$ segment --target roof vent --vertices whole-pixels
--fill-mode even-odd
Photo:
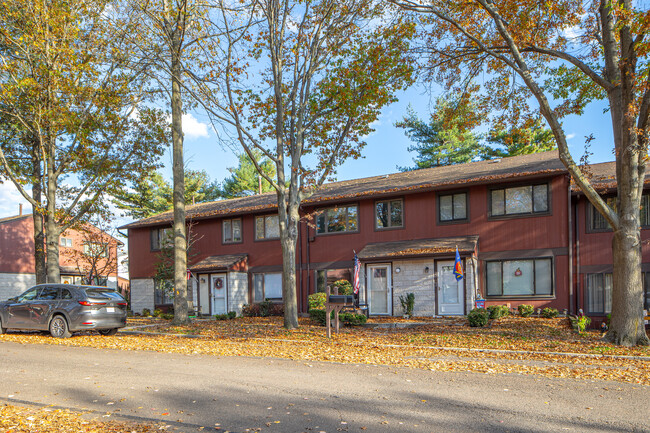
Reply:
[[[488,162],[492,164],[493,164],[501,162],[501,158],[495,158],[497,159],[493,159]]]

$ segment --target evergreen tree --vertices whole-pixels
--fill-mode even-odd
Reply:
[[[227,169],[232,175],[228,178],[224,179],[222,191],[223,197],[230,198],[247,196],[257,194],[260,188],[260,176],[250,157],[245,152],[238,156],[239,162],[239,166]],[[262,158],[262,153],[258,150],[254,150],[253,154],[263,172],[270,178],[275,178],[276,174],[276,169],[274,163],[267,158]],[[273,187],[266,179],[261,178],[261,193],[274,191]]]
[[[408,147],[408,152],[416,152],[415,167],[400,167],[401,171],[464,163],[485,158],[488,148],[479,142],[479,136],[472,131],[480,122],[480,115],[467,96],[455,100],[448,98],[441,97],[437,101],[429,122],[425,124],[409,106],[408,114],[401,122],[397,122],[395,126],[405,129],[405,134],[417,144]]]

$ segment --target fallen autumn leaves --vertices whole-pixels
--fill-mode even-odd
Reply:
[[[416,319],[414,328],[344,328],[330,340],[326,338],[324,328],[313,324],[309,319],[301,319],[301,328],[290,331],[283,328],[281,317],[268,318],[240,318],[228,321],[198,320],[188,326],[173,327],[166,321],[137,319],[129,322],[135,325],[150,324],[138,329],[147,333],[138,335],[127,335],[120,333],[113,337],[103,337],[93,333],[78,334],[69,339],[54,339],[48,336],[24,333],[11,333],[0,336],[0,341],[13,341],[21,343],[54,344],[126,350],[148,350],[160,352],[228,356],[276,357],[296,360],[389,365],[443,371],[469,371],[491,374],[513,373],[582,379],[598,379],[650,385],[650,349],[642,347],[628,348],[617,347],[600,341],[600,334],[593,332],[579,335],[572,332],[565,319],[506,318],[495,321],[490,328],[470,328],[463,319]],[[389,326],[400,322],[394,319],[373,320],[375,324]],[[198,338],[182,338],[191,335]]]
[[[35,432],[44,433],[112,432],[125,432],[136,433],[151,432],[160,430],[161,426],[157,424],[141,424],[118,422],[113,421],[105,422],[84,419],[82,414],[65,410],[46,408],[35,409],[3,404],[0,408],[0,431],[7,433],[31,433]]]

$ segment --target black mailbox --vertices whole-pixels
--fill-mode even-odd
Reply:
[[[329,297],[329,301],[330,303],[343,304],[353,304],[354,302],[354,295],[330,295]]]

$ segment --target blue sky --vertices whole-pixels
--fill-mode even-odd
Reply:
[[[374,123],[375,132],[366,138],[367,145],[363,152],[364,157],[357,160],[347,160],[337,171],[337,180],[346,180],[396,172],[398,166],[411,166],[415,155],[407,151],[410,141],[404,134],[403,130],[395,127],[394,123],[403,117],[410,103],[422,119],[428,119],[431,103],[429,94],[420,87],[414,87],[398,95],[399,100],[383,109],[380,118]],[[215,133],[209,124],[207,116],[196,112],[185,116],[184,122],[185,140],[185,159],[187,168],[207,171],[212,179],[221,181],[229,175],[227,168],[237,166],[237,158],[231,149],[220,146]],[[610,115],[604,112],[606,103],[593,103],[582,116],[572,116],[564,120],[564,126],[572,154],[577,161],[584,152],[585,137],[591,134],[595,137],[590,149],[593,155],[589,160],[593,163],[613,160],[613,146]],[[10,181],[0,185],[0,218],[18,214],[19,203],[23,203],[25,212],[31,212],[31,208]],[[165,176],[171,178],[171,155],[169,151],[163,158]]]

